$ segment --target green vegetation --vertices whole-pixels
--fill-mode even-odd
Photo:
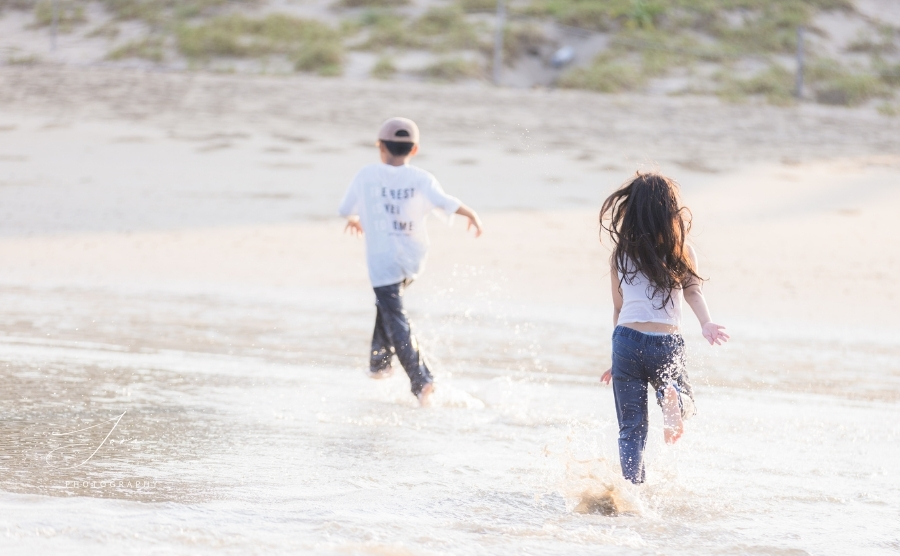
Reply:
[[[306,44],[293,53],[292,60],[296,71],[316,72],[323,76],[336,76],[342,74],[343,50],[340,43],[324,41]]]
[[[610,29],[614,20],[612,3],[606,2],[601,3],[593,0],[535,0],[525,11],[526,15],[539,16],[548,16],[565,25],[591,30],[605,31]]]
[[[465,13],[456,6],[444,8],[430,8],[410,26],[409,31],[415,35],[421,37],[422,42],[433,50],[440,52],[461,49],[478,49],[482,43],[477,26],[466,19]]]
[[[421,71],[422,75],[432,80],[452,82],[464,79],[474,79],[484,77],[484,71],[481,65],[474,61],[457,58],[448,58],[439,60],[428,66]]]
[[[775,62],[776,56],[793,54],[797,47],[797,27],[810,27],[816,14],[828,10],[854,11],[852,0],[641,0],[533,0],[525,13],[553,18],[562,23],[591,30],[603,30],[613,34],[611,46],[589,66],[568,71],[559,79],[560,86],[611,92],[633,90],[679,66],[689,68],[702,61],[723,63],[727,69],[719,73],[719,95],[733,101],[758,94],[776,105],[794,102],[795,76],[793,70]],[[848,48],[852,51],[872,55],[871,68],[846,68],[830,60],[816,60],[808,69],[805,76],[807,85],[819,103],[854,106],[872,99],[890,96],[892,87],[900,86],[900,64],[885,61],[883,57],[896,52],[900,30],[882,24],[876,32],[863,35]],[[769,60],[768,68],[748,78],[736,78],[727,72],[731,61],[749,56]],[[708,40],[698,41],[697,36],[703,36]]]
[[[609,93],[614,93],[633,90],[644,84],[646,79],[637,62],[631,63],[609,54],[605,53],[596,57],[590,66],[582,68],[576,68],[564,74],[558,83],[560,87],[585,89]]]
[[[465,13],[457,6],[429,9],[417,19],[411,21],[391,10],[367,10],[360,16],[358,26],[368,33],[368,37],[357,48],[369,50],[382,50],[388,48],[423,48],[438,52],[445,52],[455,50],[476,50],[485,46],[483,29],[468,20]]]
[[[408,31],[408,20],[393,12],[382,10],[368,10],[361,15],[359,25],[368,31],[368,39],[357,48],[368,50],[381,50],[387,48],[416,48],[422,46],[421,40],[416,36]]]
[[[35,65],[41,62],[38,56],[31,54],[10,54],[7,59],[7,64],[11,65],[28,66]]]
[[[495,12],[497,9],[498,0],[457,0],[456,5],[463,11],[467,13],[476,13]]]
[[[883,115],[893,117],[900,116],[900,105],[893,104],[887,103],[883,103],[877,107],[878,112]]]
[[[900,86],[900,63],[896,63],[892,64],[884,62],[881,58],[876,58],[873,64],[875,70],[882,81],[887,85],[891,87],[895,87]]]
[[[250,6],[257,5],[260,0],[101,0],[106,9],[110,11],[118,20],[141,20],[153,25],[162,26],[187,19],[212,15],[222,8],[234,6]]]
[[[343,8],[384,8],[408,5],[411,0],[338,0],[335,5],[336,7]]]
[[[888,91],[885,85],[874,76],[860,73],[848,73],[834,78],[816,87],[816,100],[821,103],[826,104],[852,106],[858,105],[872,98],[888,96]]]
[[[856,68],[847,68],[835,60],[822,58],[815,60],[805,72],[805,83],[812,92],[817,102],[830,105],[855,106],[875,98],[889,97],[891,92],[888,84],[879,75]],[[794,102],[795,74],[782,66],[772,62],[767,69],[748,79],[724,78],[719,94],[728,100],[739,100],[748,95],[764,95],[770,103],[783,105]]]
[[[59,1],[57,5],[57,21],[58,29],[62,32],[71,32],[75,26],[86,21],[84,14],[83,6],[82,6],[70,0],[68,1]],[[53,19],[53,2],[50,0],[43,0],[36,3],[34,10],[34,27],[46,27],[52,25]]]
[[[818,10],[853,10],[852,0],[607,0],[602,2],[595,0],[534,0],[526,11],[527,14],[549,16],[564,24],[591,30],[619,31],[640,29],[645,30],[657,29],[674,34],[682,34],[687,31],[698,31],[714,36],[726,49],[744,52],[785,52],[796,48],[796,28],[800,25],[808,25]],[[738,17],[741,21],[736,24],[733,20]]]
[[[252,19],[237,15],[216,17],[203,24],[191,26],[183,24],[176,33],[178,50],[186,57],[197,60],[206,60],[216,57],[256,57],[272,55],[284,55],[294,62],[297,71],[314,71],[324,75],[334,75],[340,73],[343,60],[343,48],[340,35],[337,31],[318,21],[300,19],[278,14],[259,19]]]
[[[714,93],[733,102],[755,96],[776,104],[792,104],[795,76],[791,58],[797,47],[797,27],[808,28],[806,96],[822,103],[853,106],[881,98],[890,99],[900,86],[900,28],[854,15],[866,25],[846,50],[854,54],[852,66],[821,57],[816,45],[828,37],[814,26],[817,17],[828,10],[854,14],[854,0],[506,0],[511,16],[503,37],[503,62],[510,67],[527,55],[546,61],[553,49],[571,42],[551,40],[543,30],[560,23],[566,34],[582,34],[564,26],[608,33],[609,45],[591,64],[559,71],[558,86],[608,92],[639,90],[652,80],[670,75],[697,76],[698,82],[686,84],[682,92]],[[394,59],[405,50],[429,50],[441,57],[418,74],[439,81],[481,78],[493,55],[493,19],[498,0],[446,0],[426,6],[414,0],[327,0],[342,18],[338,26],[281,14],[252,17],[241,14],[242,8],[269,5],[270,0],[98,0],[114,18],[87,35],[115,40],[122,20],[142,21],[147,36],[118,46],[108,54],[108,59],[140,58],[160,63],[173,54],[185,57],[192,68],[223,68],[224,58],[257,59],[261,69],[288,61],[296,70],[334,76],[342,71],[346,48],[378,52],[379,57],[370,74],[377,79],[390,79],[398,72]],[[47,26],[52,19],[51,0],[0,0],[0,8],[34,11],[34,27]],[[59,0],[58,23],[64,32],[85,21],[85,0]],[[734,69],[749,61],[763,64],[757,74],[737,74]]]
[[[540,55],[542,47],[551,43],[542,30],[538,27],[532,24],[512,24],[505,29],[504,38],[504,61],[508,64],[512,64],[522,56],[526,54],[533,55]],[[485,49],[487,55],[490,53],[490,49]]]
[[[721,54],[700,48],[691,37],[666,35],[653,28],[642,29],[634,28],[620,32],[611,43],[610,47],[595,58],[589,67],[574,68],[563,74],[559,82],[560,86],[571,88],[583,88],[604,92],[617,92],[634,90],[646,84],[649,79],[664,76],[675,67],[689,67],[701,60],[720,60]]]
[[[870,33],[865,33],[861,32],[855,41],[848,46],[848,50],[852,52],[867,53],[878,56],[893,53],[897,51],[897,47],[894,42],[898,31],[888,25],[880,25],[874,38]]]
[[[807,77],[813,87],[817,101],[824,104],[855,106],[873,98],[886,97],[889,93],[888,86],[876,75],[858,70],[849,69],[830,59],[822,59],[816,61],[807,72]]]
[[[86,36],[91,38],[100,37],[111,39],[118,37],[120,30],[119,26],[114,22],[107,22],[90,31]]]
[[[107,58],[111,60],[118,60],[130,58],[139,58],[149,60],[157,63],[161,62],[165,59],[164,52],[164,40],[160,37],[151,36],[129,42],[115,49],[108,54]]]
[[[787,105],[794,102],[795,75],[778,64],[771,63],[767,69],[748,79],[738,79],[727,77],[723,78],[724,84],[719,91],[720,96],[728,100],[737,101],[742,99],[748,95],[763,95],[770,103],[780,105]]]
[[[397,69],[392,60],[386,57],[382,57],[376,62],[371,71],[372,77],[379,79],[389,79],[397,73]]]

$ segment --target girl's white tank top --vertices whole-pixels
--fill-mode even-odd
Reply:
[[[660,295],[651,298],[653,291],[649,281],[643,273],[638,272],[630,284],[621,278],[623,273],[619,272],[620,285],[623,298],[623,303],[618,320],[618,324],[645,322],[662,323],[680,327],[682,318],[683,291],[679,288],[671,291],[671,298],[668,304],[660,309],[664,296]]]

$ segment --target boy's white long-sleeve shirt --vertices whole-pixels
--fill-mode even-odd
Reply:
[[[424,267],[429,241],[424,222],[426,216],[436,208],[452,215],[460,208],[461,202],[456,198],[446,194],[436,179],[428,172],[410,165],[394,166],[387,164],[372,164],[361,169],[351,183],[339,208],[339,214],[344,217],[358,216],[364,231],[369,276],[373,287],[395,284],[407,279],[415,279]]]

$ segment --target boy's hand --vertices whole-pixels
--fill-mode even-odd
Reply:
[[[600,379],[601,382],[606,384],[610,384],[612,376],[612,370],[611,368],[609,369],[603,373]]]
[[[702,326],[702,331],[703,335],[712,346],[714,344],[718,345],[727,342],[730,337],[728,334],[723,331],[725,327],[712,322],[708,322]]]
[[[349,233],[357,237],[361,237],[364,233],[364,231],[358,219],[359,218],[349,218],[345,227],[344,233]]]
[[[473,213],[469,218],[467,225],[467,231],[471,230],[474,226],[475,230],[475,238],[480,237],[483,232],[481,223],[476,214]]]
[[[467,231],[471,230],[474,226],[475,230],[475,238],[480,237],[483,232],[481,221],[476,213],[468,207],[462,204],[455,213],[468,217]]]

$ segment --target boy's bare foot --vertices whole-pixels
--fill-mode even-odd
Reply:
[[[420,407],[431,407],[432,403],[432,396],[434,392],[434,384],[426,384],[422,389],[417,396],[420,403]]]
[[[388,367],[376,372],[369,372],[369,377],[378,380],[388,378],[392,376],[393,372],[393,367]]]
[[[674,444],[682,435],[684,429],[680,406],[678,400],[678,393],[676,389],[672,384],[665,388],[664,395],[662,402],[662,407],[664,427],[664,436],[666,444]]]

